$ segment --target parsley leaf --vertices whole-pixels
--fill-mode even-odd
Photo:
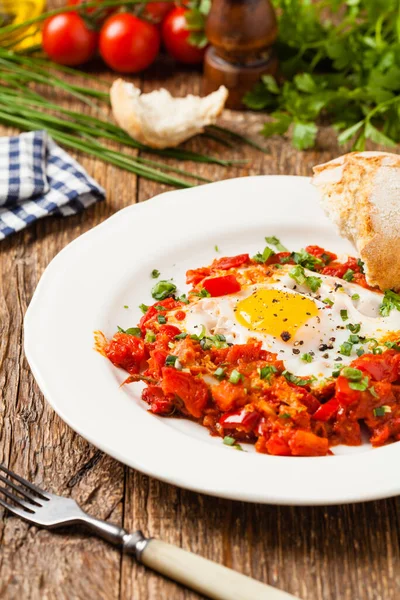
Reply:
[[[390,314],[391,310],[396,309],[400,311],[400,295],[391,290],[386,290],[384,296],[383,301],[380,307],[379,311],[382,316],[387,316]]]
[[[152,297],[156,300],[160,301],[172,296],[173,296],[177,289],[175,285],[171,282],[165,280],[161,280],[155,284],[151,291]]]

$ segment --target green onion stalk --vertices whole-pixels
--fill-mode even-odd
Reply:
[[[215,156],[178,148],[160,150],[152,148],[131,137],[119,127],[109,121],[110,100],[108,90],[108,82],[70,67],[59,65],[37,54],[40,48],[34,47],[20,52],[12,49],[22,40],[16,34],[23,36],[27,27],[40,23],[45,19],[63,12],[78,11],[99,7],[99,3],[94,1],[55,9],[21,23],[8,25],[0,28],[0,123],[23,130],[44,129],[58,142],[65,147],[87,154],[144,178],[175,187],[188,187],[211,180],[174,165],[140,156],[140,151],[162,158],[219,165],[225,167],[245,164],[247,160],[225,160]],[[201,136],[229,148],[238,142],[252,146],[264,152],[263,148],[248,138],[221,126],[209,126]],[[52,101],[48,97],[55,89],[65,96],[82,104],[81,110],[72,110]],[[96,80],[96,89],[69,81],[68,76],[74,76],[87,81]],[[102,0],[101,9],[121,6],[121,2],[117,0]],[[144,4],[143,0],[125,0],[124,5]],[[109,148],[106,142],[113,142],[118,149]],[[85,104],[91,114],[82,114]],[[137,151],[128,154],[128,149]]]

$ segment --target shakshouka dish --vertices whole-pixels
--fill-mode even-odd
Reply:
[[[215,259],[211,265],[187,271],[187,282],[191,287],[187,295],[179,295],[173,282],[162,280],[155,269],[152,274],[156,281],[151,293],[156,302],[151,306],[140,305],[144,315],[136,327],[121,329],[108,341],[101,332],[96,332],[96,348],[115,365],[129,373],[125,383],[145,382],[142,396],[152,413],[162,416],[181,416],[198,422],[229,446],[241,450],[243,442],[254,444],[257,452],[285,456],[321,456],[332,454],[331,447],[340,444],[355,446],[362,444],[362,432],[367,433],[372,446],[378,446],[400,440],[400,295],[389,290],[384,293],[367,285],[361,260],[353,258],[340,259],[333,253],[314,245],[297,252],[290,252],[273,236],[263,251],[252,257],[247,254]]]

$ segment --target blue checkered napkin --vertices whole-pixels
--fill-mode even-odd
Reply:
[[[0,240],[22,229],[41,218],[51,215],[66,216],[77,214],[94,203],[105,198],[104,189],[97,184],[76,161],[57,145],[45,131],[23,133],[19,136],[0,138]]]

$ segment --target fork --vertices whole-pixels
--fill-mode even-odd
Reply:
[[[0,485],[0,494],[4,495],[7,501],[0,497],[0,505],[15,515],[35,525],[48,529],[77,524],[86,526],[90,531],[129,554],[133,554],[140,563],[212,599],[219,600],[295,600],[294,596],[241,574],[219,564],[154,538],[146,538],[140,530],[130,533],[118,526],[95,518],[84,512],[72,498],[65,498],[45,491],[8,469],[0,463],[0,480],[5,486]]]

